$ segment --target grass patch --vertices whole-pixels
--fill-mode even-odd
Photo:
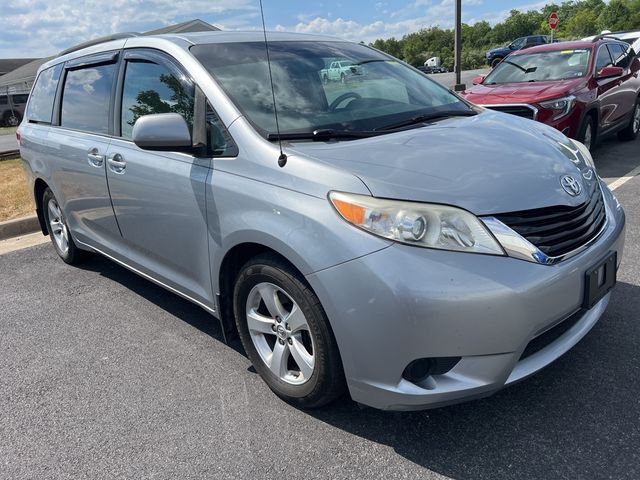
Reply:
[[[15,133],[17,129],[17,127],[0,127],[0,135],[11,135],[9,134],[15,135]]]
[[[34,213],[35,207],[27,187],[27,181],[20,157],[15,159],[5,160],[0,161],[0,221],[8,220],[28,215]]]

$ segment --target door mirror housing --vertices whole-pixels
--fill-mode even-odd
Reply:
[[[133,142],[140,148],[145,150],[190,152],[193,151],[191,135],[187,124],[183,116],[177,113],[162,113],[145,115],[138,118],[133,127],[132,136]]]
[[[615,77],[620,76],[624,73],[624,69],[622,67],[608,66],[610,67],[605,67],[598,71],[596,77],[597,79],[601,79]]]
[[[486,77],[485,75],[479,75],[475,77],[474,77],[472,81],[473,86],[474,85],[478,85],[483,83]]]

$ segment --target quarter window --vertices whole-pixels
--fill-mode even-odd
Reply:
[[[185,119],[191,132],[193,124],[194,96],[194,85],[182,78],[178,78],[170,69],[162,65],[145,61],[129,61],[126,67],[122,99],[121,134],[123,138],[131,139],[133,127],[138,118],[144,115],[162,113],[180,113]]]
[[[58,83],[62,70],[62,63],[41,71],[36,81],[31,94],[26,114],[28,120],[45,123],[51,123],[54,100]]]
[[[630,61],[629,48],[625,48],[622,44],[609,44],[608,47],[610,51],[613,61],[613,63],[616,67],[620,67],[625,69],[629,67]]]
[[[101,134],[107,134],[109,130],[109,112],[111,92],[115,70],[115,64],[107,64],[71,70],[67,72],[63,93],[61,123],[63,127]]]

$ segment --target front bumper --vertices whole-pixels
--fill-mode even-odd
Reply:
[[[604,193],[609,219],[607,229],[592,246],[578,255],[555,265],[542,265],[512,258],[431,250],[396,244],[385,249],[306,276],[325,308],[338,343],[351,396],[355,401],[381,409],[408,410],[436,407],[490,395],[504,386],[529,376],[555,360],[579,341],[599,319],[607,306],[609,295],[579,317],[572,327],[542,349],[522,360],[521,355],[531,340],[580,310],[583,300],[585,271],[594,265],[610,251],[617,251],[620,261],[624,244],[624,213],[606,187]],[[417,384],[401,378],[405,367],[414,360],[427,357],[462,357],[448,373],[431,376],[429,382]]]

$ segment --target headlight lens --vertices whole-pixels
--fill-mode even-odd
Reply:
[[[368,196],[335,192],[330,192],[329,198],[334,207],[343,218],[353,225],[375,235],[406,244],[422,247],[484,254],[505,255],[503,249],[479,219],[465,210],[448,206],[380,199]]]
[[[540,102],[540,106],[545,109],[552,110],[555,112],[552,118],[554,120],[560,119],[570,113],[571,109],[575,106],[576,102],[576,97],[572,95],[544,102]]]

